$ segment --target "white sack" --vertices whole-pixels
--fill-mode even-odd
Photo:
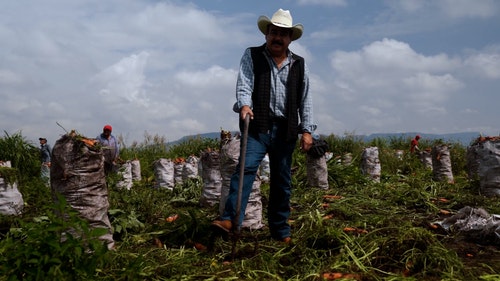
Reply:
[[[131,165],[132,180],[135,181],[140,181],[142,178],[141,171],[141,167],[139,159],[135,159],[130,161]]]
[[[2,177],[0,177],[0,214],[7,215],[21,215],[24,205],[24,203],[22,195],[19,191],[17,187],[17,182],[10,183],[6,183],[8,182]]]
[[[219,203],[220,199],[221,191],[222,179],[221,175],[220,168],[219,152],[212,150],[202,152],[200,159],[202,167],[202,172],[203,188],[201,196],[200,201],[201,206],[208,207],[214,206]]]
[[[183,180],[198,178],[199,176],[199,158],[193,155],[190,155],[186,160],[183,167],[182,176]]]
[[[306,154],[306,158],[307,178],[308,186],[320,188],[325,190],[329,188],[328,177],[328,170],[327,166],[326,155],[318,158],[310,157],[309,154]]]
[[[362,155],[361,170],[362,174],[367,175],[368,175],[370,179],[376,182],[380,182],[381,171],[381,167],[379,159],[379,154],[378,147],[368,147],[363,150]]]
[[[174,160],[174,181],[175,185],[182,185],[183,183],[183,171],[185,163],[185,159],[183,158],[178,158]]]
[[[175,187],[174,176],[174,164],[172,160],[163,158],[160,158],[154,162],[154,171],[156,183],[155,187],[160,188],[166,188],[171,190]]]
[[[438,145],[434,146],[431,152],[432,156],[433,176],[434,180],[439,181],[446,181],[449,183],[454,183],[454,181],[451,162],[451,158],[449,149],[447,145],[443,144],[444,145]]]
[[[131,161],[126,161],[126,162],[122,164],[118,167],[118,171],[117,173],[120,177],[121,178],[117,183],[117,187],[120,188],[129,190],[131,189],[133,185],[132,176],[132,168]]]

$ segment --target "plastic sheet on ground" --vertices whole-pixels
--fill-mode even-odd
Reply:
[[[500,215],[496,214],[491,215],[485,210],[481,208],[475,208],[467,206],[458,211],[456,214],[443,220],[433,223],[440,226],[445,230],[454,233],[458,233],[479,244],[491,244],[500,245]]]

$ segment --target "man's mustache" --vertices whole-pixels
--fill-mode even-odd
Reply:
[[[278,40],[273,40],[272,42],[273,46],[274,44],[278,45],[283,46],[284,44],[282,41]]]

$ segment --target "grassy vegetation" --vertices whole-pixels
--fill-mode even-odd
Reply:
[[[217,217],[218,207],[203,208],[198,205],[203,185],[200,179],[191,179],[171,190],[154,188],[153,162],[160,158],[174,158],[200,154],[205,149],[219,149],[219,140],[195,138],[166,149],[163,137],[146,135],[143,143],[135,143],[123,149],[121,156],[124,160],[139,159],[141,163],[142,181],[134,183],[132,190],[122,190],[117,187],[118,178],[115,174],[107,178],[110,204],[109,216],[114,228],[115,250],[109,251],[94,239],[103,233],[89,229],[86,223],[73,214],[64,221],[54,214],[68,208],[62,203],[54,205],[50,191],[38,177],[38,150],[19,134],[12,136],[6,134],[0,141],[0,160],[11,160],[16,171],[19,187],[25,201],[24,213],[18,217],[0,216],[0,280],[271,280],[320,280],[337,278],[342,280],[500,280],[500,251],[497,245],[475,243],[455,234],[432,228],[431,223],[442,219],[466,206],[482,207],[492,214],[500,214],[498,198],[481,197],[477,183],[467,180],[465,169],[465,147],[458,144],[450,144],[455,184],[433,181],[431,172],[414,157],[407,154],[410,139],[377,139],[367,144],[353,137],[325,136],[334,155],[328,166],[330,189],[326,190],[308,187],[304,155],[296,151],[294,155],[292,209],[291,219],[293,243],[287,246],[271,239],[266,228],[252,232],[244,230],[236,243],[213,235],[209,223]],[[359,169],[361,150],[368,146],[378,146],[383,174],[380,183],[374,183],[361,174]],[[84,238],[72,237],[61,243],[59,238],[70,227],[79,229],[85,234]],[[352,165],[342,165],[338,160],[347,152],[353,155]],[[269,186],[262,184],[264,216]],[[395,150],[405,150],[403,160],[395,157]],[[422,139],[420,147],[435,145]]]

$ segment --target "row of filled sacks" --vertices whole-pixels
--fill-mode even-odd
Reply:
[[[0,161],[0,214],[5,215],[19,215],[23,212],[24,202],[23,197],[18,188],[16,176],[11,177],[7,175],[15,175],[15,171],[12,167],[10,161]]]
[[[199,157],[192,155],[185,159],[181,157],[174,159],[161,158],[155,161],[153,165],[154,169],[155,183],[155,187],[160,188],[165,188],[173,190],[176,185],[181,185],[185,181],[189,179],[193,179],[198,178],[201,173],[201,169],[202,169]]]
[[[136,159],[133,159],[135,160],[129,160],[119,165],[117,173],[121,176],[120,181],[117,182],[117,187],[122,188],[130,190],[133,186],[133,182],[142,180],[140,160]]]
[[[200,205],[204,207],[212,207],[218,204],[220,213],[222,213],[229,188],[230,178],[235,171],[239,156],[240,150],[240,134],[233,137],[225,139],[221,142],[220,150],[216,150],[208,149],[200,153],[200,157],[190,156],[184,160],[183,158],[171,159],[162,158],[154,161],[155,187],[160,188],[174,189],[188,179],[199,178],[202,182],[202,192],[199,201]],[[260,189],[261,182],[267,182],[269,178],[269,160],[267,154],[259,168],[259,173],[255,180],[246,211],[244,221],[241,227],[248,228],[257,229],[262,227],[262,207]]]
[[[432,170],[433,174],[433,179],[437,181],[445,181],[449,183],[454,183],[454,179],[452,169],[451,157],[449,147],[447,144],[433,146],[430,151],[426,150],[419,153],[418,156],[421,162],[428,168]],[[380,182],[381,170],[381,164],[379,158],[379,152],[378,147],[375,146],[369,147],[363,149],[361,157],[361,162],[360,167],[362,174],[367,176],[367,177],[375,182]],[[397,153],[396,157],[400,157]]]
[[[234,172],[235,167],[234,162],[238,160],[239,154],[239,148],[234,145],[236,142],[239,146],[239,135],[226,142],[222,147],[221,151],[209,149],[202,152],[200,157],[192,155],[185,159],[181,157],[174,159],[160,158],[153,163],[155,179],[155,187],[160,188],[174,189],[176,185],[181,185],[188,179],[201,178],[207,187],[214,186],[219,186],[223,179],[222,174],[230,174]],[[269,157],[266,155],[259,169],[259,177],[262,182],[269,182]]]
[[[239,135],[223,143],[221,151],[209,150],[202,152],[201,159],[195,156],[189,156],[185,161],[183,158],[169,159],[161,158],[154,162],[154,166],[155,178],[156,182],[155,187],[172,189],[177,185],[182,184],[186,179],[201,177],[208,190],[213,186],[220,186],[219,182],[224,180],[223,174],[228,175],[227,181],[234,171],[239,155],[239,147],[234,144],[239,145]],[[328,153],[321,157],[316,158],[306,155],[306,161],[308,180],[309,187],[318,187],[324,189],[328,189],[328,178],[327,163],[332,157],[332,153]],[[268,183],[270,172],[268,155],[266,154],[259,168],[259,180],[263,183]]]
[[[240,153],[241,136],[238,134],[233,137],[225,138],[221,141],[221,146],[219,151],[209,149],[201,153],[200,158],[193,156],[188,157],[186,160],[179,158],[173,160],[169,159],[158,159],[154,164],[156,187],[172,189],[177,185],[189,178],[195,178],[200,177],[203,185],[202,193],[199,201],[201,206],[208,207],[212,207],[218,204],[219,208],[219,215],[222,215],[229,190],[231,177],[235,173]],[[246,228],[257,229],[263,227],[262,218],[262,204],[260,190],[261,183],[269,182],[270,169],[269,166],[269,156],[265,155],[253,184],[247,207],[245,212],[245,216],[242,227]],[[318,187],[324,189],[328,189],[328,181],[327,160],[331,159],[332,154],[328,154],[321,157],[311,157],[306,154],[306,162],[308,178],[308,185],[312,187]]]

